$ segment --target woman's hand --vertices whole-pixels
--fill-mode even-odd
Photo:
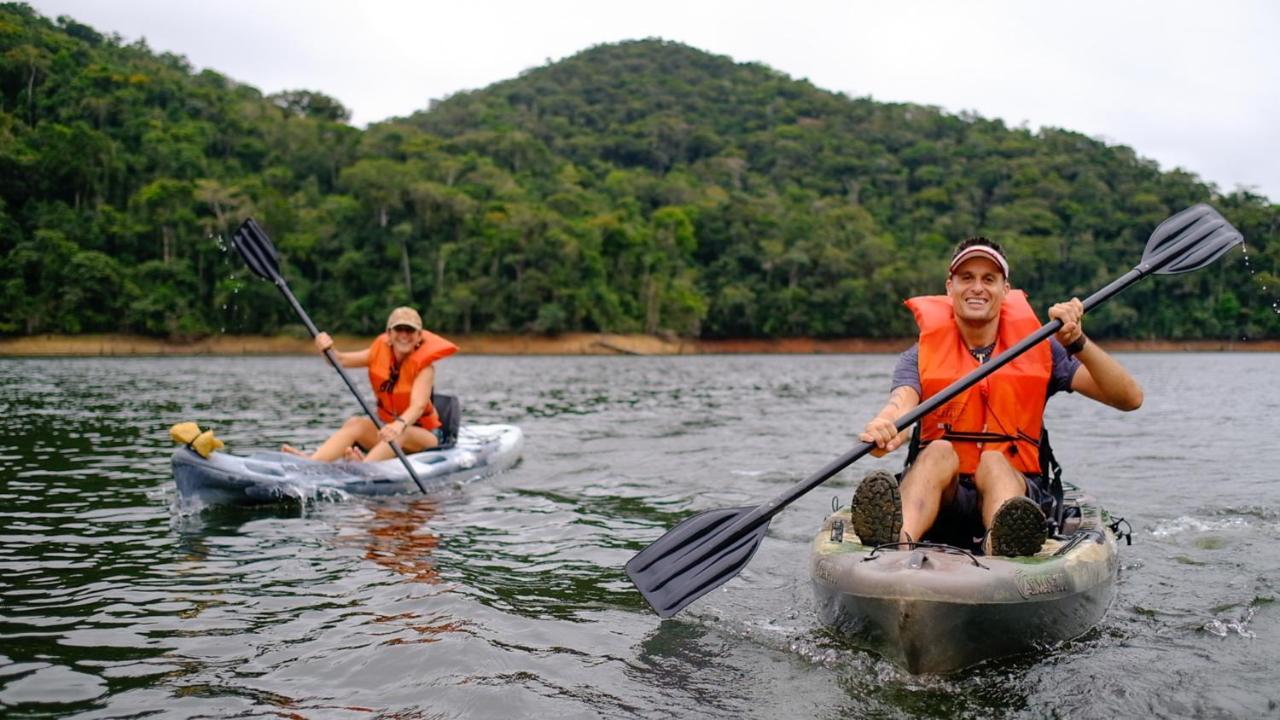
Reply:
[[[379,431],[379,435],[381,440],[389,443],[398,440],[404,433],[407,427],[407,423],[401,418],[397,417],[390,422],[384,425]]]
[[[319,351],[323,353],[334,345],[332,339],[327,332],[320,332],[314,337],[314,342]]]

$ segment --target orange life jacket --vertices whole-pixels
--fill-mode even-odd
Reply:
[[[1014,468],[1025,473],[1040,473],[1039,445],[1042,433],[1043,414],[1052,372],[1052,353],[1048,342],[1041,342],[923,418],[919,429],[922,443],[944,438],[952,443],[960,459],[960,474],[974,474],[982,452],[995,450],[1004,453]],[[919,326],[919,368],[923,402],[980,365],[961,336],[955,320],[951,298],[944,296],[922,296],[906,300]],[[1038,330],[1041,325],[1022,290],[1008,292],[1000,309],[998,331],[993,356]]]
[[[377,401],[377,413],[384,423],[390,422],[409,407],[413,382],[420,372],[438,360],[453,354],[458,350],[457,346],[445,339],[423,329],[420,344],[400,364],[396,381],[390,391],[382,389],[393,374],[394,354],[386,333],[379,335],[370,346],[368,373]],[[428,398],[426,409],[415,424],[429,430],[433,430],[441,426],[440,417]]]

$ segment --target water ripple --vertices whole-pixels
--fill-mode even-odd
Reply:
[[[1275,711],[1275,609],[1280,496],[1261,423],[1236,419],[1219,399],[1276,392],[1249,379],[1277,376],[1275,356],[1213,356],[1223,368],[1207,383],[1198,355],[1125,356],[1147,389],[1147,407],[1128,417],[1076,398],[1053,399],[1048,416],[1068,479],[1084,485],[1137,528],[1135,545],[1124,548],[1117,603],[1093,632],[1040,654],[989,663],[954,677],[913,677],[816,624],[806,569],[809,541],[833,500],[846,504],[853,479],[874,468],[895,469],[900,459],[865,460],[775,517],[760,551],[744,572],[670,621],[655,618],[620,570],[630,556],[693,512],[765,501],[845,451],[888,392],[889,356],[625,358],[453,358],[441,364],[441,389],[462,395],[470,422],[518,422],[527,434],[525,462],[506,474],[430,498],[332,499],[282,509],[178,511],[169,466],[168,426],[189,419],[211,427],[237,452],[274,448],[284,441],[313,445],[357,408],[328,368],[316,358],[204,358],[0,360],[0,713],[17,716],[596,717],[823,717],[1261,716]]]

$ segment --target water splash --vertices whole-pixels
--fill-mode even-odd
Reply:
[[[1248,629],[1248,625],[1256,613],[1258,607],[1253,603],[1245,608],[1243,616],[1235,618],[1228,618],[1216,617],[1204,624],[1203,629],[1213,635],[1224,638],[1234,633],[1249,640],[1256,637],[1256,633]]]
[[[1158,523],[1151,533],[1155,537],[1171,537],[1191,533],[1201,533],[1225,530],[1236,530],[1250,527],[1250,522],[1244,517],[1232,517],[1215,520],[1205,520],[1188,516],[1182,516],[1174,519],[1163,520]]]
[[[1272,292],[1267,283],[1265,272],[1261,278],[1251,263],[1247,245],[1242,242],[1241,247],[1244,260],[1245,266],[1250,275],[1259,285],[1264,296],[1268,295]],[[1280,296],[1275,299],[1271,300],[1270,305],[1273,313],[1280,315]],[[1247,337],[1241,339],[1247,340]]]
[[[340,488],[330,487],[321,487],[316,489],[314,498],[318,502],[344,503],[352,500],[352,495]]]

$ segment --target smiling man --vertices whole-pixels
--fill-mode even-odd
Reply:
[[[1047,477],[1048,452],[1042,425],[1046,399],[1059,391],[1075,392],[1124,411],[1140,407],[1143,391],[1126,369],[1083,335],[1083,306],[1079,298],[1051,306],[1048,315],[1063,322],[1055,337],[1032,348],[922,419],[900,487],[895,477],[882,471],[869,474],[856,490],[852,506],[854,530],[865,545],[929,540],[1003,556],[1031,555],[1038,551],[1047,536],[1046,513],[1052,512],[1055,499]],[[897,419],[992,357],[1039,329],[1040,323],[1022,291],[1010,289],[1008,264],[1000,245],[981,236],[962,241],[953,252],[944,296],[924,296],[907,299],[920,331],[918,343],[899,356],[889,402],[865,427],[859,438],[878,446],[873,455],[882,456],[906,442],[909,432],[897,433]]]

